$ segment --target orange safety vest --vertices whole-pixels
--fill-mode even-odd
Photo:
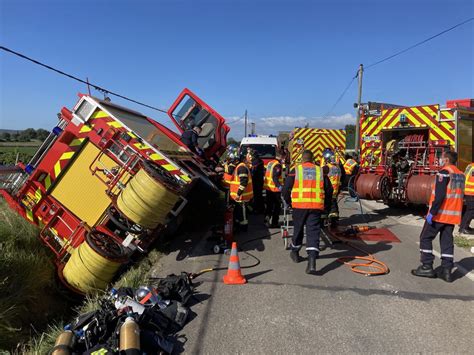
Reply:
[[[222,180],[222,185],[226,187],[229,187],[233,177],[233,174],[229,171],[231,171],[231,167],[235,169],[235,164],[226,162],[224,165],[224,172]]]
[[[237,200],[238,196],[237,192],[239,191],[240,183],[240,178],[244,176],[248,176],[248,183],[241,194],[241,198],[240,202],[246,202],[250,201],[253,197],[253,191],[252,178],[249,170],[245,163],[241,162],[243,163],[238,164],[234,170],[230,184],[230,195],[233,200]],[[238,175],[238,171],[241,166],[245,167],[246,171],[246,174],[242,174]]]
[[[474,196],[474,163],[470,163],[466,168],[465,173],[465,187],[464,194],[470,196]]]
[[[465,176],[455,165],[449,165],[441,168],[448,171],[450,180],[447,187],[446,196],[439,210],[438,214],[434,216],[432,220],[436,222],[455,225],[461,223],[463,204],[463,196]],[[429,208],[430,210],[435,197],[435,183],[433,183],[431,196],[429,204]],[[437,175],[440,175],[439,171]]]
[[[267,190],[274,192],[278,192],[280,191],[273,180],[273,171],[275,167],[280,166],[281,169],[281,163],[277,160],[276,159],[269,162],[268,162],[265,173],[264,180],[264,189]],[[281,186],[283,182],[282,174],[277,178]]]
[[[353,171],[357,164],[357,162],[356,161],[352,159],[348,159],[344,165],[344,169],[347,175],[351,175]]]
[[[324,210],[324,181],[322,168],[310,162],[299,164],[295,167],[295,181],[291,193],[292,207],[295,209],[309,209]]]

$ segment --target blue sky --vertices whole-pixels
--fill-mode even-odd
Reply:
[[[206,0],[132,1],[0,0],[0,44],[118,92],[155,106],[168,108],[181,90],[187,86],[226,117],[234,121],[248,109],[250,120],[256,122],[257,133],[272,133],[308,122],[314,127],[341,127],[353,120],[356,89],[355,83],[328,118],[320,118],[330,109],[361,63],[367,65],[445,29],[474,15],[473,0],[342,0],[322,1]],[[443,103],[448,99],[474,97],[474,21],[394,59],[364,72],[363,101],[382,101],[401,104]],[[0,128],[52,128],[56,122],[56,114],[62,106],[71,107],[75,102],[77,93],[87,91],[83,85],[4,53],[0,53]],[[111,97],[114,101],[134,108],[165,124],[169,123],[167,116]],[[243,128],[241,122],[232,126],[231,136],[241,136]]]

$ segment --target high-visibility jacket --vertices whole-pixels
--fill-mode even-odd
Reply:
[[[242,190],[240,202],[246,202],[250,201],[253,197],[253,191],[252,178],[249,170],[245,163],[240,163],[234,170],[231,182],[230,183],[230,195],[233,200],[237,200],[238,196],[238,190]],[[248,182],[245,187],[241,185],[240,180],[244,177],[248,178]],[[244,173],[238,173],[241,167],[244,167],[246,172]]]
[[[328,166],[329,170],[328,177],[330,181],[333,188],[333,198],[336,198],[338,194],[341,182],[341,172],[339,166],[335,164],[329,163],[325,165]]]
[[[279,181],[280,187],[283,183],[283,180],[281,171],[282,167],[280,162],[275,159],[268,162],[267,165],[264,178],[264,189],[267,190],[274,192],[278,192],[280,191],[278,187],[276,185],[273,178],[274,174],[274,169],[278,167],[280,167],[280,174],[278,178],[278,183]]]
[[[235,168],[235,164],[226,162],[224,165],[224,171],[223,178],[222,182],[224,186],[229,187],[233,177],[233,172]]]
[[[344,165],[344,169],[347,175],[351,175],[354,170],[355,166],[356,168],[357,162],[353,159],[348,159]]]
[[[442,168],[448,171],[450,180],[447,187],[446,196],[437,214],[431,220],[442,223],[455,225],[460,224],[462,215],[463,203],[464,182],[465,178],[463,173],[455,165],[448,165]],[[431,196],[429,206],[430,210],[435,197],[435,183],[433,183]]]
[[[466,168],[465,173],[465,187],[464,194],[470,196],[474,196],[474,163],[470,163]]]
[[[295,166],[295,179],[291,194],[292,207],[295,209],[309,209],[324,210],[324,180],[322,168],[312,163],[307,162]]]

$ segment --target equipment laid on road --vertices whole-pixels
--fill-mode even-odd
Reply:
[[[314,154],[315,162],[320,163],[324,149],[329,148],[336,154],[336,159],[344,164],[345,163],[344,154],[346,147],[346,131],[342,129],[330,129],[308,128],[295,128],[290,135],[293,137],[289,144],[288,150],[290,154],[291,168],[296,164],[301,162],[302,151],[309,150]]]
[[[189,151],[180,140],[180,135],[138,112],[89,95],[81,95],[73,109],[63,108],[58,116],[59,122],[28,164],[19,163],[15,169],[1,169],[0,173],[6,179],[0,179],[0,192],[10,206],[26,219],[41,228],[40,239],[53,251],[60,279],[73,291],[83,293],[105,288],[122,266],[127,263],[135,252],[145,252],[158,237],[177,227],[183,221],[183,211],[196,190],[204,190],[199,194],[211,200],[218,191],[219,178],[213,169],[226,147],[226,136],[229,130],[224,118],[189,90],[184,89],[167,113],[181,131],[191,126],[202,128],[197,142],[203,153],[201,157]]]
[[[413,106],[409,107],[375,103],[364,104],[360,106],[361,114],[360,125],[361,129],[360,140],[361,151],[359,172],[355,179],[355,188],[360,198],[372,200],[382,200],[389,205],[393,205],[410,203],[417,204],[428,204],[435,174],[440,170],[439,160],[443,151],[449,149],[457,151],[459,155],[458,167],[463,170],[473,159],[473,140],[472,135],[474,115],[474,100],[448,100],[446,107],[435,105]]]

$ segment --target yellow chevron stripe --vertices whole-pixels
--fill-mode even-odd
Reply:
[[[165,164],[161,166],[163,167],[163,168],[169,171],[177,170],[177,168],[170,164]]]
[[[42,197],[42,193],[40,189],[38,188],[35,192],[35,196],[37,204],[40,201]]]
[[[73,147],[81,145],[82,143],[85,139],[86,138],[77,138],[79,139],[75,139],[68,145],[71,147]]]
[[[111,126],[109,127],[120,128],[124,126],[120,123],[121,122],[116,121],[110,121],[112,122],[107,122],[107,125]]]
[[[29,220],[34,222],[34,218],[32,210],[25,208],[26,216]]]
[[[162,155],[157,153],[154,153],[149,156],[151,160],[161,160],[165,159]]]
[[[421,112],[418,108],[414,108],[413,111],[422,119],[424,123],[439,135],[443,139],[449,140],[451,138],[446,134],[440,129],[439,129],[438,125],[435,125],[430,117],[428,117]],[[430,133],[430,139],[433,140],[439,139],[437,137],[432,134],[434,133]]]
[[[135,139],[138,138],[133,132],[127,131],[127,134],[131,137]]]
[[[184,181],[189,182],[191,181],[191,178],[189,176],[182,174],[184,175],[180,175],[180,176]]]
[[[66,152],[61,155],[60,160],[67,160],[71,158],[72,158],[75,153],[76,152]]]
[[[61,168],[60,161],[57,161],[54,166],[54,171],[56,179],[59,175],[61,171]]]
[[[150,149],[152,148],[147,145],[148,144],[141,143],[135,143],[134,145],[137,149],[141,150]]]
[[[96,110],[91,117],[91,119],[95,119],[99,118],[110,117],[108,116],[110,115],[105,112],[101,110]]]
[[[49,174],[45,177],[44,181],[45,189],[48,190],[49,190],[49,189],[51,185],[51,177]]]
[[[432,107],[427,106],[423,106],[423,109],[431,115],[431,117],[435,117],[436,120],[438,116],[438,112],[433,111],[431,108]],[[436,104],[436,109],[439,110],[438,104],[437,106]]]
[[[80,130],[79,132],[82,133],[86,133],[91,131],[92,129],[92,128],[86,125],[83,125]]]

